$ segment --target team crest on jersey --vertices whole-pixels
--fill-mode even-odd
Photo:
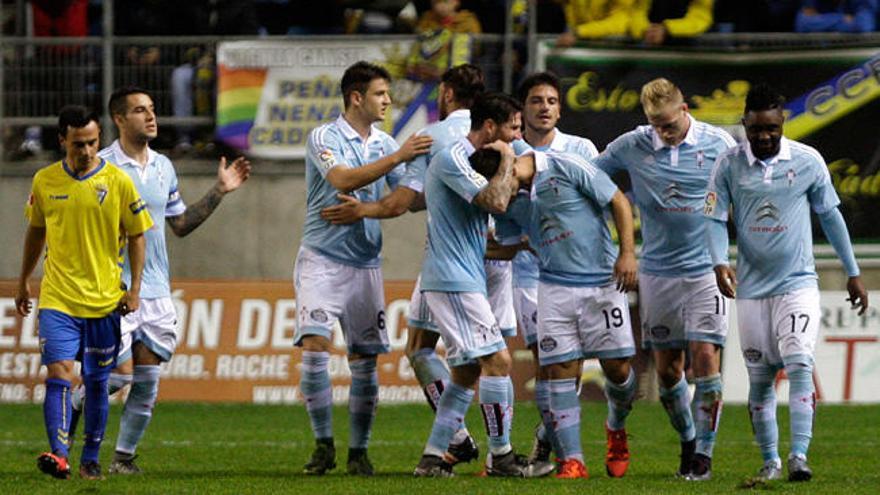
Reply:
[[[108,187],[104,184],[96,184],[94,189],[96,194],[97,199],[100,205],[102,205],[107,196],[108,192]]]
[[[551,337],[547,336],[542,338],[539,345],[541,350],[545,352],[550,352],[554,350],[558,345],[556,340]]]
[[[796,171],[795,173],[794,169],[789,169],[786,174],[786,175],[788,182],[789,188],[793,185],[794,180],[796,176]]]
[[[668,327],[662,325],[658,325],[650,328],[650,332],[653,338],[657,340],[664,340],[668,338],[671,333],[671,329]]]
[[[334,155],[331,150],[325,149],[319,153],[318,157],[320,165],[323,170],[328,170],[336,165],[336,160]]]
[[[715,214],[714,213],[717,201],[717,196],[714,191],[710,191],[706,193],[704,209],[704,214],[709,215]]]
[[[326,311],[320,309],[316,309],[311,311],[309,315],[311,319],[319,323],[325,323],[329,320],[329,316]]]
[[[743,354],[746,360],[751,363],[755,363],[759,361],[762,357],[762,353],[759,349],[750,348],[743,351]]]
[[[704,154],[703,150],[698,150],[696,155],[696,159],[698,167],[702,169],[703,168],[704,160]]]

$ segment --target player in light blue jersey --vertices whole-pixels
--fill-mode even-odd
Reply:
[[[513,152],[508,144],[520,135],[520,104],[511,97],[497,92],[479,96],[471,110],[471,130],[466,137],[443,150],[431,160],[425,183],[425,190],[428,213],[428,244],[421,274],[421,287],[435,322],[447,348],[447,361],[451,368],[451,381],[441,395],[430,437],[414,476],[451,476],[454,460],[447,457],[446,449],[453,435],[463,420],[474,393],[474,387],[479,382],[480,403],[489,438],[486,472],[491,476],[531,477],[548,474],[552,466],[537,470],[514,453],[509,438],[513,410],[511,382],[509,376],[511,360],[496,319],[488,300],[484,262],[486,247],[488,213],[500,213],[506,209],[517,184],[511,170]],[[468,158],[476,149],[487,145],[505,151],[506,161],[488,181],[471,168]]]
[[[815,410],[815,392],[813,379],[814,353],[821,317],[818,286],[813,253],[810,209],[816,214],[823,231],[841,260],[848,276],[847,289],[852,306],[864,314],[868,306],[868,296],[861,279],[845,222],[838,208],[839,201],[823,158],[814,148],[783,137],[784,98],[765,84],[752,87],[747,96],[743,121],[747,141],[718,157],[705,198],[704,212],[709,219],[709,247],[719,288],[727,297],[736,298],[740,342],[749,377],[749,411],[755,438],[760,448],[764,464],[757,476],[766,479],[778,479],[783,474],[778,449],[775,382],[778,371],[783,367],[789,381],[789,405],[791,442],[787,465],[789,481],[808,481],[813,475],[806,461]],[[736,228],[738,253],[736,271],[729,266],[727,222],[729,218]]]
[[[538,253],[540,272],[538,295],[538,342],[540,366],[549,383],[549,405],[558,457],[562,461],[556,478],[588,478],[580,439],[580,413],[578,387],[583,359],[598,358],[607,378],[605,390],[608,401],[606,471],[612,477],[622,477],[628,468],[629,456],[624,422],[631,409],[636,391],[636,379],[629,361],[635,352],[625,291],[635,289],[637,283],[632,212],[629,202],[606,174],[585,160],[573,154],[531,151],[519,156],[514,163],[514,174],[521,190],[505,216],[497,218],[500,236],[503,244],[519,242],[520,231],[512,223],[526,230],[530,243]],[[473,157],[474,167],[483,174],[492,174],[499,161],[498,155],[487,151]],[[619,233],[620,245],[616,253],[604,213],[609,209]]]
[[[556,127],[561,114],[560,85],[558,77],[550,72],[539,72],[526,77],[518,88],[517,94],[523,105],[524,139],[513,142],[514,150],[518,155],[530,149],[545,152],[549,151],[571,153],[586,159],[594,159],[598,154],[596,147],[589,139],[564,133]],[[535,440],[530,459],[534,461],[549,461],[554,441],[549,405],[549,377],[542,375],[538,359],[537,336],[537,317],[538,259],[525,242],[513,258],[514,300],[517,321],[526,345],[532,352],[535,365],[535,401],[541,415],[541,423],[535,431]]]
[[[722,406],[720,355],[727,334],[727,302],[716,286],[710,258],[704,241],[707,221],[702,214],[702,204],[712,168],[718,155],[736,143],[724,130],[695,120],[690,114],[680,89],[662,77],[649,82],[641,90],[641,101],[649,125],[640,126],[614,140],[595,161],[596,165],[611,175],[623,171],[629,173],[636,204],[641,214],[642,250],[639,283],[639,302],[643,347],[652,350],[660,383],[660,398],[681,441],[681,458],[677,475],[691,480],[705,480],[711,477],[711,459]],[[693,413],[684,369],[686,349],[689,353],[696,384]]]
[[[179,191],[175,168],[167,157],[152,150],[148,143],[157,136],[158,127],[153,100],[148,91],[135,87],[117,89],[111,96],[108,107],[119,133],[119,139],[97,154],[119,167],[131,177],[151,216],[158,222],[145,233],[146,250],[141,289],[141,304],[138,310],[123,316],[121,323],[122,340],[116,366],[109,378],[108,391],[111,395],[124,386],[132,384],[122,413],[114,456],[109,469],[109,474],[135,474],[141,471],[134,461],[136,448],[150,421],[158,392],[161,363],[170,360],[177,343],[177,317],[170,290],[170,277],[164,228],[158,220],[164,218],[174,234],[180,237],[186,236],[204,222],[219,205],[224,195],[239,188],[249,177],[251,164],[241,156],[227,166],[225,158],[220,159],[217,184],[196,203],[187,208]],[[79,387],[73,392],[74,418],[78,418],[83,403],[84,389]],[[131,265],[127,252],[124,256],[123,282],[130,285]]]
[[[333,326],[338,320],[347,343],[351,382],[349,401],[350,427],[347,473],[358,475],[373,475],[374,469],[366,454],[378,400],[377,355],[388,351],[384,309],[384,289],[380,265],[381,231],[378,219],[365,219],[350,225],[335,225],[321,218],[321,210],[337,203],[338,193],[350,194],[362,201],[378,200],[386,183],[393,189],[404,173],[403,163],[429,151],[432,141],[428,136],[412,136],[399,148],[392,137],[372,125],[383,120],[391,102],[389,91],[390,76],[384,68],[365,62],[356,62],[345,71],[341,83],[345,111],[336,120],[317,127],[309,135],[306,160],[307,210],[304,231],[294,270],[297,310],[296,345],[303,348],[301,386],[317,447],[304,468],[306,474],[321,475],[336,467],[332,423],[332,392],[328,365]]]
[[[433,140],[430,153],[418,156],[407,164],[406,172],[397,188],[376,202],[362,202],[352,196],[338,195],[342,203],[322,209],[322,218],[335,224],[351,224],[365,218],[390,218],[399,216],[409,210],[415,211],[424,209],[424,183],[429,161],[443,149],[466,136],[471,129],[470,109],[476,97],[485,90],[483,72],[476,65],[464,64],[447,70],[442,76],[438,91],[438,105],[441,120],[426,127],[418,134],[430,136]],[[449,384],[449,372],[442,359],[435,351],[439,337],[417,280],[411,299],[408,318],[408,332],[406,354],[431,408],[436,411],[441,394]],[[468,462],[478,457],[479,453],[476,443],[462,423],[462,428],[456,432],[449,447],[448,457],[459,462]]]

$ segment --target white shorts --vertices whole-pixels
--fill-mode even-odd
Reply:
[[[787,358],[799,356],[813,358],[818,335],[821,315],[819,290],[813,287],[794,290],[790,293],[759,299],[736,299],[737,314],[741,348],[747,367],[781,367]]]
[[[508,260],[495,260],[485,259],[484,264],[487,280],[487,288],[488,300],[500,329],[504,337],[512,337],[516,335],[516,314],[514,308],[512,278],[512,262]]]
[[[414,289],[411,296],[408,312],[408,327],[426,330],[438,333],[439,331],[431,313],[430,309],[420,287],[420,274],[416,281]]]
[[[625,293],[619,292],[613,284],[600,287],[573,287],[539,282],[538,293],[538,339],[539,361],[541,366],[589,358],[610,359],[632,357],[635,353],[635,345],[631,327],[628,301]]]
[[[537,287],[532,287],[522,288],[518,287],[513,289],[513,294],[514,306],[518,327],[522,331],[524,341],[527,347],[537,343],[537,295],[538,291]]]
[[[333,325],[338,321],[350,353],[370,355],[386,353],[390,350],[386,327],[384,305],[384,286],[380,268],[358,268],[336,262],[305,247],[301,247],[296,260],[294,272],[294,284],[296,292],[297,316],[297,327],[294,344],[300,346],[305,335],[319,335],[332,340]]]
[[[422,293],[429,305],[446,348],[446,357],[448,364],[453,367],[476,363],[477,358],[493,354],[507,347],[497,324],[488,300],[482,293],[472,292],[439,292],[427,291]]]
[[[639,273],[639,307],[642,326],[642,347],[646,349],[685,349],[688,341],[708,342],[721,346],[725,344],[728,327],[728,317],[730,301],[722,295],[718,289],[714,273],[709,273],[694,277],[665,277]]]
[[[132,344],[139,341],[163,361],[170,361],[178,342],[176,309],[170,297],[153,299],[141,299],[138,310],[122,317],[120,326],[121,336],[120,348],[117,360],[117,366],[132,358]]]

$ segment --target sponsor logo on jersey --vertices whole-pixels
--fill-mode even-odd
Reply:
[[[65,195],[49,195],[49,199],[52,200],[65,200],[69,199],[69,195]]]
[[[779,211],[777,207],[771,202],[767,199],[756,211],[756,221],[759,222],[765,219],[770,219],[775,221],[779,221]]]

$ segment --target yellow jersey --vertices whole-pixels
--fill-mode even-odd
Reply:
[[[46,228],[46,254],[38,308],[56,310],[75,317],[88,318],[103,317],[113,311],[123,294],[119,258],[120,246],[126,236],[141,234],[152,226],[153,222],[130,177],[122,170],[102,159],[98,167],[83,177],[77,177],[62,160],[35,173],[25,213],[32,227]]]

